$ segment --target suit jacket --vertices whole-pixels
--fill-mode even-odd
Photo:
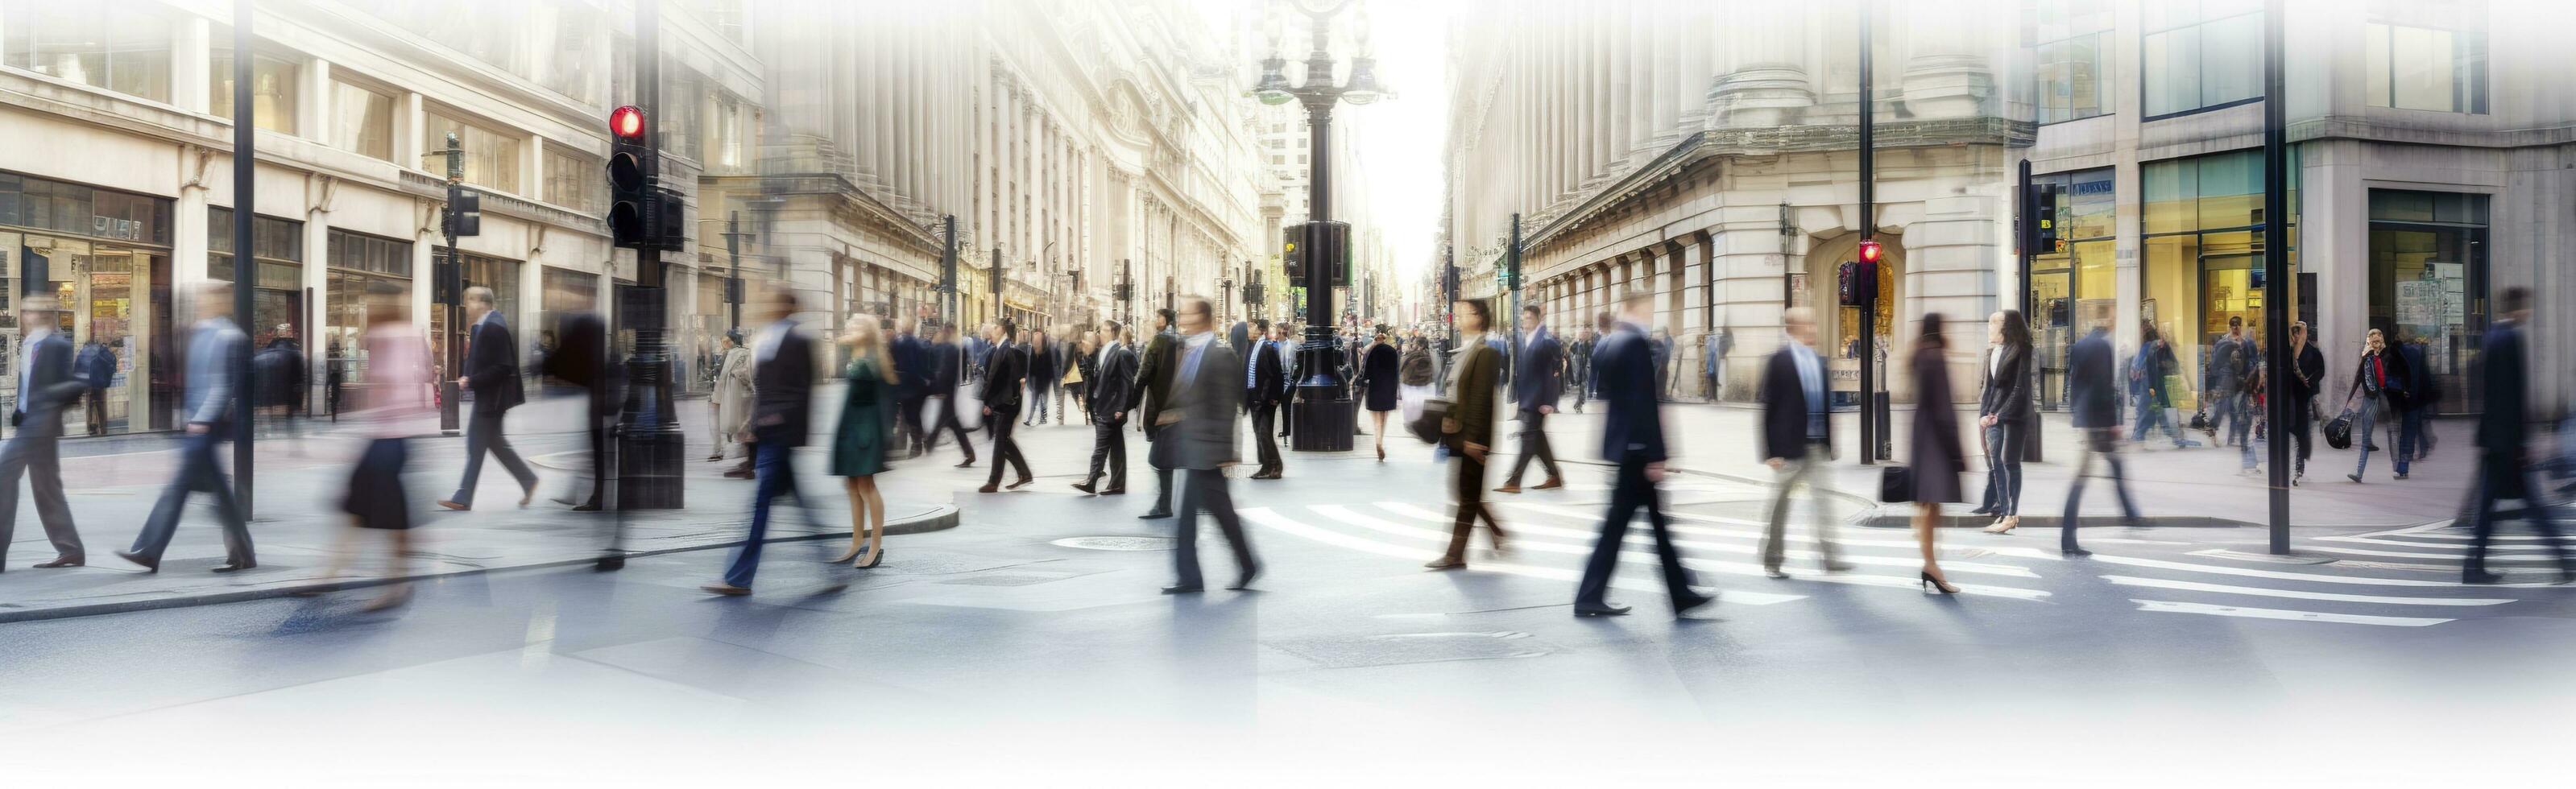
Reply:
[[[1178,339],[1169,332],[1159,332],[1151,337],[1141,357],[1133,393],[1142,397],[1142,407],[1129,409],[1141,412],[1141,423],[1148,441],[1155,440],[1160,430],[1158,416],[1170,403],[1176,360],[1174,352]]]
[[[794,323],[790,323],[771,358],[759,360],[758,339],[753,339],[754,377],[754,399],[749,425],[756,441],[801,447],[811,432],[811,389],[814,381],[815,361],[812,341],[796,330]]]
[[[1136,390],[1136,377],[1137,357],[1134,351],[1123,344],[1119,344],[1101,353],[1094,373],[1086,374],[1088,405],[1092,418],[1099,422],[1111,421],[1116,414],[1131,410]]]
[[[1602,442],[1602,458],[1615,463],[1665,461],[1668,455],[1661,426],[1655,345],[1633,324],[1622,323],[1594,349],[1593,363],[1601,398],[1605,403]]]
[[[230,320],[218,318],[199,322],[192,332],[185,364],[185,388],[181,402],[188,421],[193,424],[205,424],[219,434],[229,430],[233,417],[233,398],[240,395],[241,382],[236,375],[237,365],[247,357],[248,339]]]
[[[2311,343],[2299,351],[2295,364],[2298,374],[2290,380],[2292,398],[2301,403],[2309,402],[2321,392],[2324,383],[2325,363],[2323,355],[2317,346]]]
[[[1058,345],[1051,341],[1042,346],[1033,346],[1014,342],[1011,347],[1020,352],[1020,368],[1018,372],[1028,386],[1042,389],[1061,375],[1061,356]]]
[[[915,335],[905,334],[896,337],[889,347],[889,355],[898,376],[896,396],[903,399],[919,398],[929,393],[933,382],[934,364],[931,359],[931,343]]]
[[[1792,349],[1785,344],[1768,357],[1758,386],[1760,399],[1763,405],[1761,459],[1801,460],[1808,452],[1807,430],[1810,413],[1801,378]],[[1822,354],[1816,356],[1818,385],[1826,394],[1825,401],[1829,411],[1831,394],[1830,369]],[[1829,415],[1825,422],[1825,440],[1830,448],[1833,426]]]
[[[2410,342],[2392,344],[2390,379],[2390,397],[2393,405],[2399,409],[2411,410],[2430,404],[2420,396],[2429,390],[2427,379],[2431,372],[2421,345]]]
[[[1459,431],[1451,437],[1453,451],[1464,450],[1463,442],[1492,447],[1493,417],[1502,354],[1487,344],[1477,343],[1468,346],[1461,351],[1452,393],[1453,403],[1448,416],[1459,424]]]
[[[1023,400],[1022,390],[1028,379],[1030,353],[1016,342],[998,344],[987,357],[985,381],[979,395],[985,406],[998,413],[1006,411],[1015,412],[1021,407]]]
[[[2005,346],[2000,362],[1985,368],[1979,416],[1996,416],[2000,421],[2017,422],[2027,421],[2035,411],[2030,392],[2028,371],[2029,349]]]
[[[2490,455],[2510,455],[2522,449],[2526,438],[2527,388],[2523,334],[2519,325],[2511,321],[2496,321],[2484,335],[2477,363],[2484,386],[2485,402],[2478,429],[2478,445]]]
[[[71,364],[74,351],[62,332],[54,331],[36,343],[27,381],[27,389],[19,393],[18,406],[11,411],[10,424],[21,427],[20,435],[30,437],[59,437],[62,431],[60,415],[63,407],[79,398],[88,388],[87,384],[73,377]]]
[[[944,344],[932,343],[924,354],[934,360],[926,394],[938,396],[951,396],[967,373],[967,351],[962,345],[954,343]]]
[[[1555,406],[1561,398],[1563,389],[1563,348],[1552,333],[1539,332],[1534,340],[1524,340],[1523,357],[1515,367],[1517,374],[1513,382],[1513,390],[1519,411],[1526,413],[1536,413],[1541,406]]]
[[[1167,420],[1174,411],[1178,416],[1155,442],[1148,459],[1157,467],[1171,469],[1212,470],[1239,462],[1237,419],[1244,391],[1234,373],[1244,368],[1240,359],[1222,337],[1210,335],[1193,379],[1171,383],[1172,402],[1161,410]],[[1171,375],[1177,377],[1188,353],[1186,343],[1175,341]]]
[[[1284,389],[1283,382],[1286,374],[1282,358],[1283,349],[1276,344],[1267,342],[1251,346],[1253,357],[1250,362],[1252,373],[1250,389],[1247,393],[1248,407],[1257,409],[1270,407],[1279,403]]]
[[[2077,428],[2102,428],[2117,427],[2120,423],[2118,408],[2118,389],[2114,369],[2114,352],[2105,330],[2097,329],[2075,343],[2068,354],[2068,374],[2070,378],[2070,409],[2073,413],[2072,425]]]
[[[488,314],[473,326],[465,372],[469,385],[475,396],[472,413],[476,417],[496,417],[524,402],[518,352],[511,332],[502,316],[496,311]]]

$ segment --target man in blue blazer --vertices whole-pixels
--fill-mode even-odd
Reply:
[[[1545,490],[1563,487],[1561,474],[1545,430],[1546,418],[1554,413],[1563,393],[1563,349],[1556,337],[1544,328],[1544,308],[1535,304],[1522,306],[1520,318],[1523,330],[1518,364],[1513,369],[1512,389],[1522,427],[1520,439],[1521,452],[1504,484],[1496,492],[1519,493],[1520,479],[1534,458],[1543,464],[1547,478],[1533,489]]]
[[[1652,343],[1642,329],[1650,319],[1652,294],[1640,291],[1627,294],[1620,302],[1621,315],[1612,333],[1603,339],[1593,359],[1605,408],[1602,444],[1603,458],[1618,466],[1607,515],[1578,587],[1574,608],[1577,617],[1625,615],[1630,608],[1608,604],[1606,594],[1631,518],[1642,507],[1646,512],[1675,616],[1680,616],[1714,599],[1695,592],[1670,537],[1666,516],[1661,512],[1657,484],[1664,477],[1667,454],[1660,421],[1658,368]]]
[[[2138,512],[2125,486],[2124,468],[2117,454],[2120,428],[2118,380],[2114,374],[2114,351],[2107,335],[2107,321],[2097,318],[2089,333],[2070,348],[2068,359],[2071,394],[2072,425],[2078,430],[2079,455],[2062,514],[2061,552],[2069,556],[2090,555],[2076,543],[2081,495],[2097,460],[2107,464],[2111,484],[2120,501],[2126,523],[2134,527],[2140,525]]]

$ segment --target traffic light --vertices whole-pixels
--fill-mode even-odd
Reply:
[[[1874,304],[1878,296],[1878,269],[1883,252],[1881,245],[1873,240],[1862,240],[1857,251],[1858,261],[1845,261],[1839,266],[1837,280],[1838,303],[1842,306],[1857,307]]]
[[[1303,262],[1328,267],[1325,271],[1329,278],[1328,287],[1348,287],[1351,283],[1349,244],[1350,224],[1338,221],[1306,222],[1313,236],[1303,255]],[[1303,281],[1292,275],[1292,283]]]
[[[2032,254],[2049,254],[2061,251],[2057,224],[2056,189],[2052,186],[2039,186],[2032,189],[2034,203],[2030,215],[2032,219]]]
[[[1283,229],[1283,252],[1282,259],[1286,280],[1293,286],[1303,282],[1305,278],[1305,235],[1307,228],[1305,222],[1288,226]]]
[[[615,246],[640,250],[676,250],[684,247],[687,231],[684,202],[678,192],[658,186],[659,152],[652,147],[646,126],[648,120],[641,109],[630,104],[614,109],[608,119],[614,142],[606,170],[611,189],[611,203],[606,219]]]

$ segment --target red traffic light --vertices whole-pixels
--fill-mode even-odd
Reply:
[[[614,136],[624,139],[641,139],[644,135],[645,129],[643,112],[637,106],[627,105],[614,109],[609,118],[609,128]]]
[[[1873,240],[1864,240],[1859,242],[1858,253],[1860,261],[1873,264],[1879,262],[1881,255],[1881,245]]]

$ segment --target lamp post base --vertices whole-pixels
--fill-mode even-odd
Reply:
[[[1356,402],[1342,395],[1339,386],[1300,387],[1298,398],[1292,405],[1291,450],[1302,452],[1331,452],[1348,451],[1353,448],[1356,429]]]

